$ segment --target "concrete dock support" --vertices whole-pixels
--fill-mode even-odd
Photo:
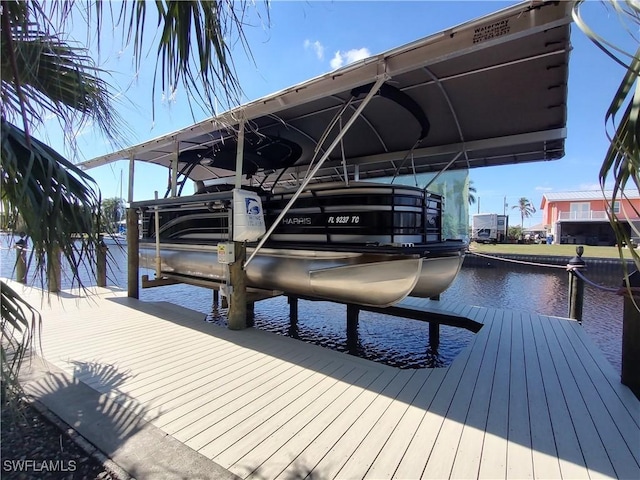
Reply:
[[[636,271],[628,276],[629,286],[633,289],[630,293],[626,280],[623,285],[624,295],[622,345],[621,383],[629,387],[638,399],[640,399],[640,285],[640,272]]]

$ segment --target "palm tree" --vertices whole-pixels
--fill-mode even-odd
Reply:
[[[631,244],[632,232],[628,232],[623,226],[626,222],[618,221],[618,215],[614,213],[614,202],[624,197],[629,190],[640,191],[640,47],[634,52],[626,52],[597,34],[584,21],[581,14],[581,8],[585,5],[585,0],[576,0],[573,9],[573,19],[578,26],[593,42],[601,50],[615,62],[623,66],[626,72],[608,110],[605,115],[605,122],[610,145],[602,164],[599,176],[600,183],[604,196],[605,185],[612,176],[614,185],[612,197],[606,199],[610,206],[608,210],[610,223],[616,235],[620,258],[624,258],[622,246]],[[602,3],[616,16],[622,28],[630,35],[637,35],[640,24],[640,4],[633,0],[617,2],[611,1]],[[640,269],[640,255],[635,249],[628,249],[638,269]],[[635,216],[640,216],[640,212],[635,211]],[[637,37],[633,44],[637,44]]]
[[[471,184],[473,184],[473,180],[469,180],[468,193],[468,201],[469,205],[472,205],[476,203],[476,198],[475,194],[477,193],[476,187]]]
[[[532,214],[536,212],[536,210],[527,198],[521,197],[518,201],[518,205],[513,206],[512,209],[519,209],[521,216],[521,229],[524,230],[524,219],[529,218]]]
[[[120,118],[114,113],[112,87],[101,77],[105,74],[94,64],[88,49],[67,41],[64,35],[65,27],[74,21],[86,22],[98,41],[103,28],[107,27],[110,36],[115,28],[120,27],[123,43],[132,45],[133,64],[139,68],[149,46],[144,41],[147,4],[144,0],[125,1],[117,8],[107,2],[47,2],[43,0],[2,0],[0,32],[1,118],[2,166],[1,173],[1,200],[13,217],[20,216],[29,234],[36,265],[36,276],[43,283],[50,265],[46,260],[61,251],[77,284],[82,285],[78,275],[79,266],[84,263],[93,272],[94,254],[99,241],[101,200],[98,188],[90,177],[71,162],[31,135],[47,116],[56,116],[69,141],[73,143],[73,131],[90,122],[97,126],[114,145],[124,144],[126,131]],[[151,9],[157,16],[157,61],[151,95],[159,87],[166,91],[182,86],[188,97],[213,113],[216,102],[235,105],[240,101],[241,91],[230,56],[232,42],[240,41],[247,48],[243,30],[248,2],[229,2],[156,0]],[[23,301],[18,294],[2,281],[1,290],[1,327],[2,395],[19,392],[17,372],[38,323],[38,313]],[[71,240],[74,233],[84,233],[80,241]],[[93,38],[87,38],[86,45],[93,44]]]

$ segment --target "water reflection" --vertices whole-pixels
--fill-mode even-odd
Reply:
[[[544,315],[567,316],[568,307],[567,274],[563,269],[547,269],[495,262],[488,266],[464,267],[452,286],[441,295],[442,300],[452,300],[466,304],[539,313]],[[416,368],[448,365],[468,343],[474,334],[465,330],[444,326],[440,330],[440,346],[437,352],[430,348],[428,323],[366,312],[360,312],[357,342],[350,351],[356,355],[404,368]],[[346,307],[328,302],[299,301],[298,322],[291,323],[289,319],[289,306],[284,296],[257,303],[255,309],[255,327],[320,345],[343,352],[349,352],[346,324]],[[616,369],[620,371],[623,299],[618,296],[586,285],[582,326]],[[167,301],[203,313],[203,319],[221,325],[226,325],[226,309],[213,305],[213,294],[206,289],[185,285],[177,285],[150,289],[140,289],[140,299],[146,301]],[[126,288],[126,251],[111,245],[108,284]],[[6,236],[0,242],[0,275],[12,277],[16,251],[11,249]],[[620,286],[622,272],[590,268],[587,272],[588,277],[597,283],[608,286]],[[71,286],[69,276],[63,276],[63,289]],[[153,272],[141,269],[141,273],[153,277]]]

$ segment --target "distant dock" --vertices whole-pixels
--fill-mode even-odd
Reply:
[[[43,322],[42,350],[50,370],[38,369],[37,361],[25,375],[25,389],[136,478],[217,478],[225,471],[243,478],[553,478],[640,478],[640,404],[575,320],[444,302],[437,307],[484,324],[468,345],[447,368],[407,370],[398,369],[256,329],[233,331],[203,322],[203,314],[162,302],[146,303],[107,289],[95,289],[88,299],[65,291],[42,306]],[[40,308],[41,292],[10,283]],[[412,308],[428,307],[430,301],[407,299]]]

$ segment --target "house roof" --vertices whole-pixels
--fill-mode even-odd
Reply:
[[[347,124],[373,82],[384,76],[387,81],[354,122],[344,138],[316,174],[315,181],[340,180],[346,168],[351,176],[357,168],[360,179],[438,171],[446,167],[456,169],[558,159],[564,155],[568,68],[570,45],[571,2],[553,2],[530,0],[482,18],[462,24],[396,49],[371,57],[174,132],[134,146],[81,163],[85,169],[131,158],[169,167],[179,151],[179,166],[191,180],[208,180],[232,177],[229,147],[234,145],[241,119],[245,120],[251,138],[245,141],[245,157],[248,148],[256,161],[247,174],[266,185],[294,180],[259,159],[261,137],[273,142],[283,141],[283,145],[270,145],[269,149],[287,148],[295,154],[289,156],[287,165],[302,172],[322,155],[343,126]],[[325,135],[333,122],[334,128]]]
[[[589,191],[550,192],[546,192],[543,196],[540,209],[544,207],[546,203],[565,201],[583,201],[596,200],[611,199],[613,195],[613,190],[591,190]],[[617,198],[618,199],[625,197],[631,199],[640,199],[640,192],[634,191],[629,192],[625,192],[624,197],[618,193]]]

